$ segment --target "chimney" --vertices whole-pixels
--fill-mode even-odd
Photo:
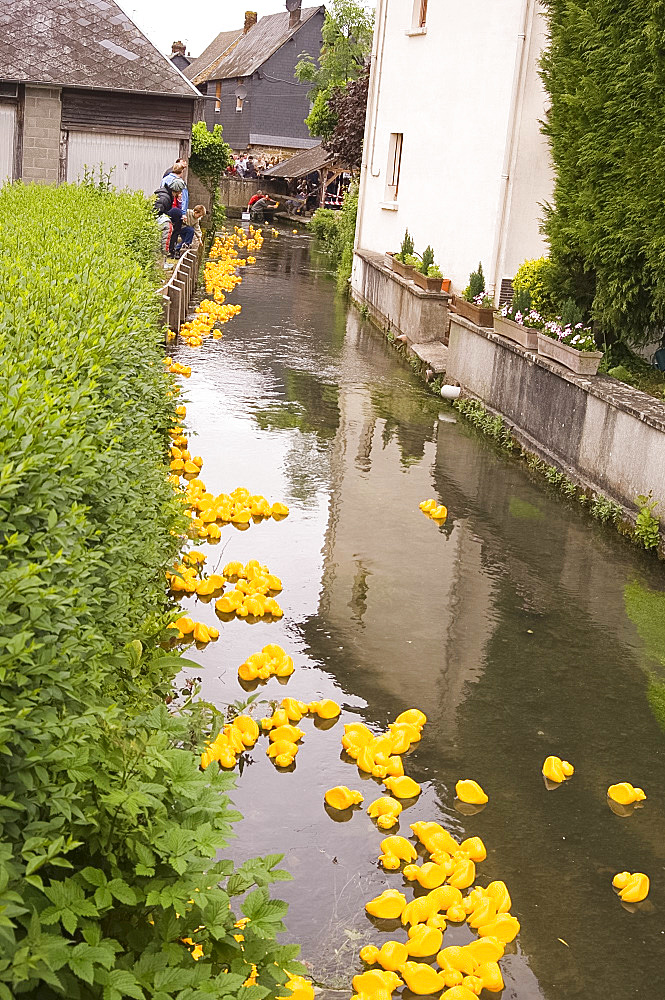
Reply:
[[[243,31],[245,35],[256,23],[258,19],[257,12],[250,11],[246,11]]]
[[[290,17],[289,22],[289,30],[291,30],[299,24],[301,19],[301,8],[302,0],[287,0],[287,9],[289,12]]]
[[[172,56],[179,55],[186,56],[186,48],[185,44],[181,41],[174,41],[172,44]]]

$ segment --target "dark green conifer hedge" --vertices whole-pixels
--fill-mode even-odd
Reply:
[[[544,129],[551,143],[556,175],[553,203],[546,216],[545,231],[550,240],[554,283],[559,303],[572,296],[584,309],[590,309],[605,335],[637,345],[653,341],[665,324],[665,18],[665,0],[545,0],[552,43],[543,60],[543,77],[551,102]]]

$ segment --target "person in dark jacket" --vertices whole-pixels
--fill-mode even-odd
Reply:
[[[156,196],[154,204],[154,210],[156,215],[168,214],[171,210],[173,206],[173,195],[170,189],[163,185],[154,192]]]

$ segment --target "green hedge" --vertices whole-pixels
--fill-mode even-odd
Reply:
[[[351,276],[353,261],[353,251],[357,218],[359,194],[358,185],[354,183],[346,191],[341,210],[317,209],[309,223],[309,227],[326,251],[330,254],[337,273],[337,283],[340,291],[348,290],[348,282]]]
[[[545,0],[551,44],[543,59],[543,78],[551,103],[544,130],[550,140],[555,170],[554,203],[546,214],[545,231],[551,245],[552,286],[559,303],[570,297],[593,315],[609,338],[621,338],[637,346],[658,339],[665,323],[665,185],[663,179],[665,140],[665,75],[663,71],[663,31],[665,3],[661,0]]]
[[[178,549],[184,515],[166,475],[166,430],[175,420],[172,376],[164,372],[155,290],[157,230],[150,206],[142,197],[71,186],[56,189],[14,185],[0,191],[0,659],[0,997],[69,998],[193,998],[237,994],[254,961],[259,967],[259,984],[243,1000],[261,1000],[284,975],[273,963],[294,957],[273,943],[285,905],[268,899],[265,884],[284,875],[274,870],[279,858],[256,859],[234,874],[232,862],[214,860],[236,818],[226,797],[231,777],[199,769],[193,751],[201,742],[199,715],[172,716],[163,704],[182,661],[160,649],[159,640],[172,613],[165,596],[164,570]],[[254,917],[244,953],[235,940],[229,896],[259,885],[242,906]],[[202,943],[206,957],[195,963],[182,937]]]

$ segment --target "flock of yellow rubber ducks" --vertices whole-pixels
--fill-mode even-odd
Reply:
[[[416,995],[442,994],[446,1000],[475,1000],[482,990],[497,992],[505,987],[498,962],[519,931],[519,920],[510,914],[511,898],[505,883],[497,881],[484,888],[477,886],[464,896],[462,890],[471,888],[476,878],[476,866],[488,856],[482,839],[473,836],[459,843],[439,823],[422,821],[411,824],[410,829],[430,859],[420,863],[416,845],[403,836],[393,835],[383,838],[378,862],[386,871],[400,871],[404,879],[427,890],[427,895],[414,898],[410,903],[398,889],[388,889],[366,904],[367,915],[382,920],[400,920],[407,931],[408,941],[388,940],[380,948],[373,945],[362,948],[359,958],[371,968],[353,978],[354,1000],[389,1000],[394,990],[403,985]],[[388,830],[397,823],[404,806],[414,803],[421,791],[420,785],[404,773],[402,755],[420,741],[427,718],[421,710],[413,708],[401,713],[385,732],[375,735],[362,723],[346,724],[341,742],[346,754],[355,761],[358,769],[382,781],[389,793],[371,803],[366,811],[380,829]],[[361,792],[337,785],[326,792],[324,798],[329,809],[348,810],[363,804]],[[478,935],[478,940],[466,946],[442,948],[447,923],[467,923]],[[489,800],[478,783],[468,778],[457,782],[456,791],[462,800],[485,803]],[[432,959],[435,955],[440,970],[418,959]]]
[[[202,301],[197,307],[194,318],[180,327],[179,335],[191,347],[200,347],[206,338],[222,339],[222,332],[219,328],[241,312],[240,304],[226,304],[226,295],[243,281],[236,268],[256,263],[255,253],[263,246],[263,233],[250,225],[248,233],[238,226],[230,233],[222,235],[216,239],[204,268],[204,279],[207,294],[212,297]],[[239,251],[245,251],[245,257],[241,258]]]
[[[394,834],[382,839],[378,862],[385,870],[396,871],[428,892],[410,901],[398,889],[387,889],[364,906],[368,916],[383,920],[399,920],[406,931],[407,941],[388,940],[381,947],[365,946],[359,953],[368,970],[353,977],[354,1000],[390,1000],[393,991],[404,984],[414,995],[442,994],[442,1000],[474,1000],[484,990],[497,993],[505,987],[499,961],[520,930],[519,920],[510,913],[511,899],[506,883],[496,880],[485,888],[475,885],[476,867],[488,856],[483,841],[474,835],[459,843],[437,822],[419,821],[409,827],[428,859],[421,862],[414,842]],[[427,716],[416,707],[403,712],[378,736],[362,723],[345,724],[341,745],[360,770],[383,782],[387,793],[369,804],[367,813],[381,831],[397,825],[401,812],[418,798],[422,787],[405,773],[402,756],[421,740]],[[196,594],[201,601],[217,597],[215,607],[220,618],[282,616],[273,594],[282,591],[282,582],[257,560],[228,563],[220,574],[204,575],[205,554],[193,550],[186,553],[167,576],[172,593]],[[262,732],[268,734],[267,754],[277,768],[291,769],[305,733],[298,725],[306,715],[334,725],[341,707],[330,699],[309,703],[286,697],[260,724],[246,714],[235,716],[205,748],[200,758],[203,770],[214,763],[229,769],[236,767],[239,755],[255,746]],[[183,426],[171,429],[171,482],[180,490],[192,519],[191,534],[210,542],[219,538],[219,522],[248,526],[251,519],[286,517],[289,509],[241,488],[215,497],[197,477],[203,463],[199,456],[191,458]],[[240,311],[219,313],[225,294],[241,281],[234,268],[254,261],[249,252],[261,247],[260,232],[245,239],[241,229],[217,241],[206,269],[206,286],[214,301],[206,301],[183,335],[190,346],[198,346],[216,325]],[[240,682],[267,681],[271,676],[287,680],[295,670],[292,658],[278,645],[268,644],[237,668]],[[621,872],[612,881],[623,903],[637,903],[647,897],[650,879],[642,873]],[[172,625],[177,639],[204,644],[219,637],[219,630],[181,615]],[[364,802],[362,793],[338,785],[324,793],[327,807],[335,811],[352,810]],[[647,798],[643,790],[623,781],[608,788],[608,801],[626,809],[640,804]],[[459,779],[455,793],[460,802],[482,808],[490,799],[476,780]],[[572,764],[552,755],[543,764],[542,772],[548,786],[561,784],[574,774]],[[464,946],[442,947],[446,925],[465,923],[477,933],[477,939]],[[277,1000],[315,1000],[312,984],[300,976],[291,976],[284,987],[290,994]],[[448,515],[446,507],[428,499],[419,508],[432,519],[442,524]],[[169,371],[189,377],[190,368],[169,361]],[[186,941],[196,959],[204,952],[192,941]],[[247,260],[240,260],[236,248],[247,247]],[[178,418],[185,418],[186,407],[177,407]],[[235,583],[235,589],[223,594],[226,583]],[[256,983],[256,969],[244,985]],[[435,958],[438,968],[419,960]],[[191,477],[182,489],[180,476]]]
[[[251,717],[243,715],[237,717],[221,731],[213,741],[207,745],[201,756],[201,765],[204,770],[215,761],[222,767],[231,769],[236,766],[239,754],[255,745],[261,732],[268,733],[269,744],[266,752],[277,768],[291,768],[300,747],[300,742],[306,733],[296,725],[306,716],[313,715],[324,721],[334,721],[340,714],[340,705],[329,699],[308,703],[291,698],[284,698],[279,708],[275,709],[270,717],[263,718],[259,726]],[[239,669],[239,676],[251,661],[252,667],[247,673],[254,674],[257,669],[271,671],[265,675],[288,676],[293,672],[293,661],[280,646],[272,644],[264,647],[260,653],[253,654]]]

